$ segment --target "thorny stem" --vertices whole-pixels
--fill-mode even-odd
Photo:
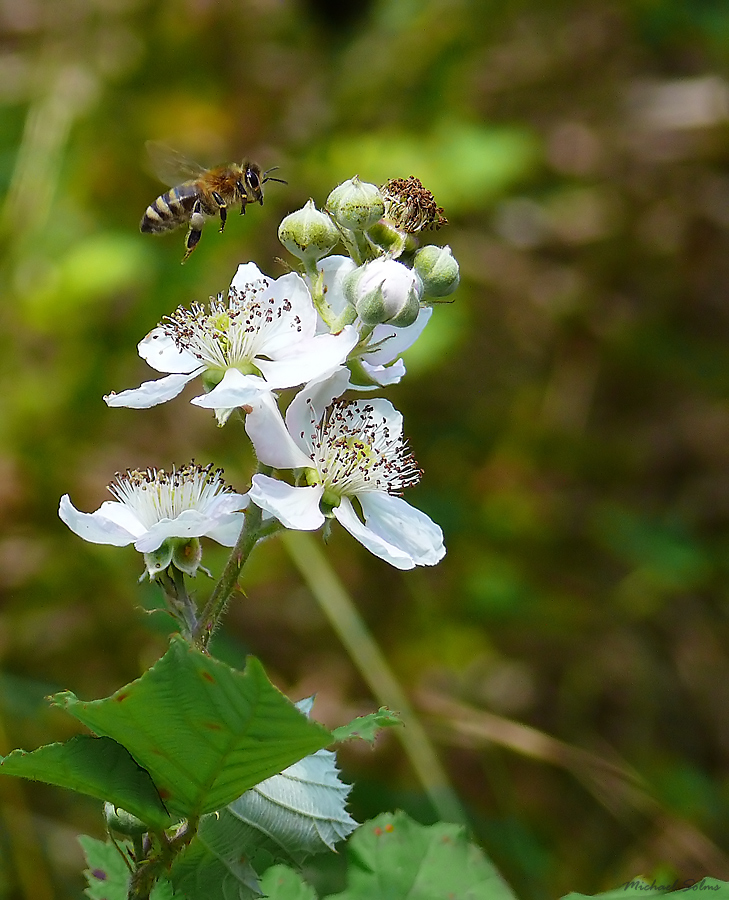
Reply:
[[[157,576],[156,580],[162,589],[171,612],[184,628],[188,639],[194,635],[198,624],[197,619],[197,612],[194,602],[189,595],[184,580],[184,573],[172,565],[162,574]]]
[[[192,634],[193,641],[201,650],[205,651],[234,590],[241,570],[257,542],[263,537],[273,532],[269,526],[262,526],[263,511],[251,501],[245,511],[244,522],[239,536],[218,582],[213,590]],[[271,473],[271,468],[259,464],[258,473]]]

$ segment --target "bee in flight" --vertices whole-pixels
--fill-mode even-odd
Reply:
[[[228,208],[240,204],[240,213],[245,214],[247,202],[257,202],[263,205],[263,184],[270,180],[286,184],[284,180],[269,175],[276,167],[264,171],[254,162],[231,163],[210,169],[206,169],[187,159],[176,151],[161,143],[150,141],[146,146],[159,179],[175,186],[159,196],[147,208],[140,224],[140,232],[158,234],[188,224],[188,230],[185,240],[185,252],[182,262],[186,261],[199,242],[206,219],[220,215],[220,233],[225,229]]]

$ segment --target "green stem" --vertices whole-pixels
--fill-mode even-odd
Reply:
[[[288,553],[347,650],[360,673],[371,689],[378,702],[398,711],[405,728],[395,730],[439,817],[446,821],[466,823],[466,815],[431,742],[410,704],[406,695],[347,592],[315,540],[308,533],[287,531],[282,538]]]
[[[234,590],[241,570],[261,535],[262,510],[251,502],[245,512],[244,522],[241,531],[221,576],[212,593],[201,615],[193,634],[193,640],[202,650],[206,649],[210,639],[216,628]]]

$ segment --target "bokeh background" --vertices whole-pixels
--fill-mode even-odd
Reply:
[[[0,752],[67,738],[75,727],[42,699],[58,688],[87,699],[106,696],[162,655],[169,627],[150,585],[137,584],[142,562],[135,551],[86,545],[66,530],[55,513],[65,491],[81,509],[96,509],[115,470],[196,460],[222,465],[234,486],[244,490],[253,464],[241,428],[216,429],[212,416],[180,400],[151,411],[109,410],[101,394],[134,386],[152,374],[136,355],[136,342],[172,309],[226,289],[237,263],[252,259],[273,276],[285,272],[275,230],[282,216],[354,174],[373,182],[414,173],[432,190],[451,222],[435,239],[450,244],[463,270],[454,304],[442,306],[408,360],[409,376],[390,391],[426,477],[408,497],[444,526],[449,554],[435,570],[397,573],[336,529],[326,551],[434,740],[476,837],[524,900],[609,889],[640,872],[662,883],[710,875],[729,879],[729,80],[729,6],[722,0],[507,0],[307,0],[1,0],[0,13]],[[296,698],[316,691],[318,716],[333,726],[377,704],[280,543],[268,542],[252,560],[216,652],[240,666],[247,651],[261,657],[275,681]],[[101,836],[98,803],[58,790],[5,778],[0,781],[0,898],[72,898],[82,891],[79,830]],[[208,165],[249,155],[290,182],[267,185],[266,205],[230,219],[224,236],[209,226],[194,256],[182,267],[183,232],[155,239],[137,232],[145,206],[162,190],[144,156],[147,139],[163,139]],[[358,819],[400,806],[424,823],[436,816],[395,736],[386,734],[375,749],[349,747],[339,755]],[[340,859],[309,875],[325,890],[341,885]],[[225,556],[211,546],[206,563],[219,572]]]

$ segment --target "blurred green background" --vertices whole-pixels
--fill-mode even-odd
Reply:
[[[723,0],[553,0],[365,0],[353,5],[327,0],[4,0],[0,5],[0,517],[0,752],[68,737],[74,726],[42,699],[56,689],[71,689],[84,699],[106,696],[161,656],[169,629],[150,585],[137,585],[142,561],[134,551],[86,545],[59,523],[58,497],[68,491],[79,509],[96,509],[115,470],[196,460],[222,465],[235,488],[245,489],[253,463],[241,428],[217,429],[211,415],[180,400],[150,411],[109,410],[101,396],[152,377],[134,347],[172,309],[226,289],[237,263],[252,259],[274,277],[284,271],[275,228],[283,215],[356,173],[370,182],[415,174],[431,189],[452,223],[438,235],[462,263],[462,284],[453,304],[440,307],[409,359],[409,376],[387,394],[405,415],[407,436],[426,477],[407,497],[443,525],[449,554],[437,569],[400,573],[370,556],[343,531],[335,529],[327,552],[423,718],[469,815],[471,830],[524,900],[609,889],[640,872],[661,880],[729,876],[729,85],[729,5]],[[239,666],[248,651],[261,657],[273,679],[295,698],[317,692],[316,715],[334,726],[376,704],[278,541],[256,552],[216,652]],[[0,898],[72,898],[82,891],[79,830],[102,836],[97,803],[62,791],[4,778],[0,783]],[[143,146],[161,138],[208,165],[249,155],[290,182],[267,185],[266,205],[230,219],[224,236],[209,225],[190,262],[180,267],[184,232],[154,239],[137,231],[143,210],[163,188],[150,173]],[[435,815],[395,737],[387,733],[375,749],[349,747],[339,755],[358,819],[400,806],[425,823]],[[211,546],[205,562],[219,572],[225,555]],[[333,871],[311,876],[330,889],[340,876]]]

